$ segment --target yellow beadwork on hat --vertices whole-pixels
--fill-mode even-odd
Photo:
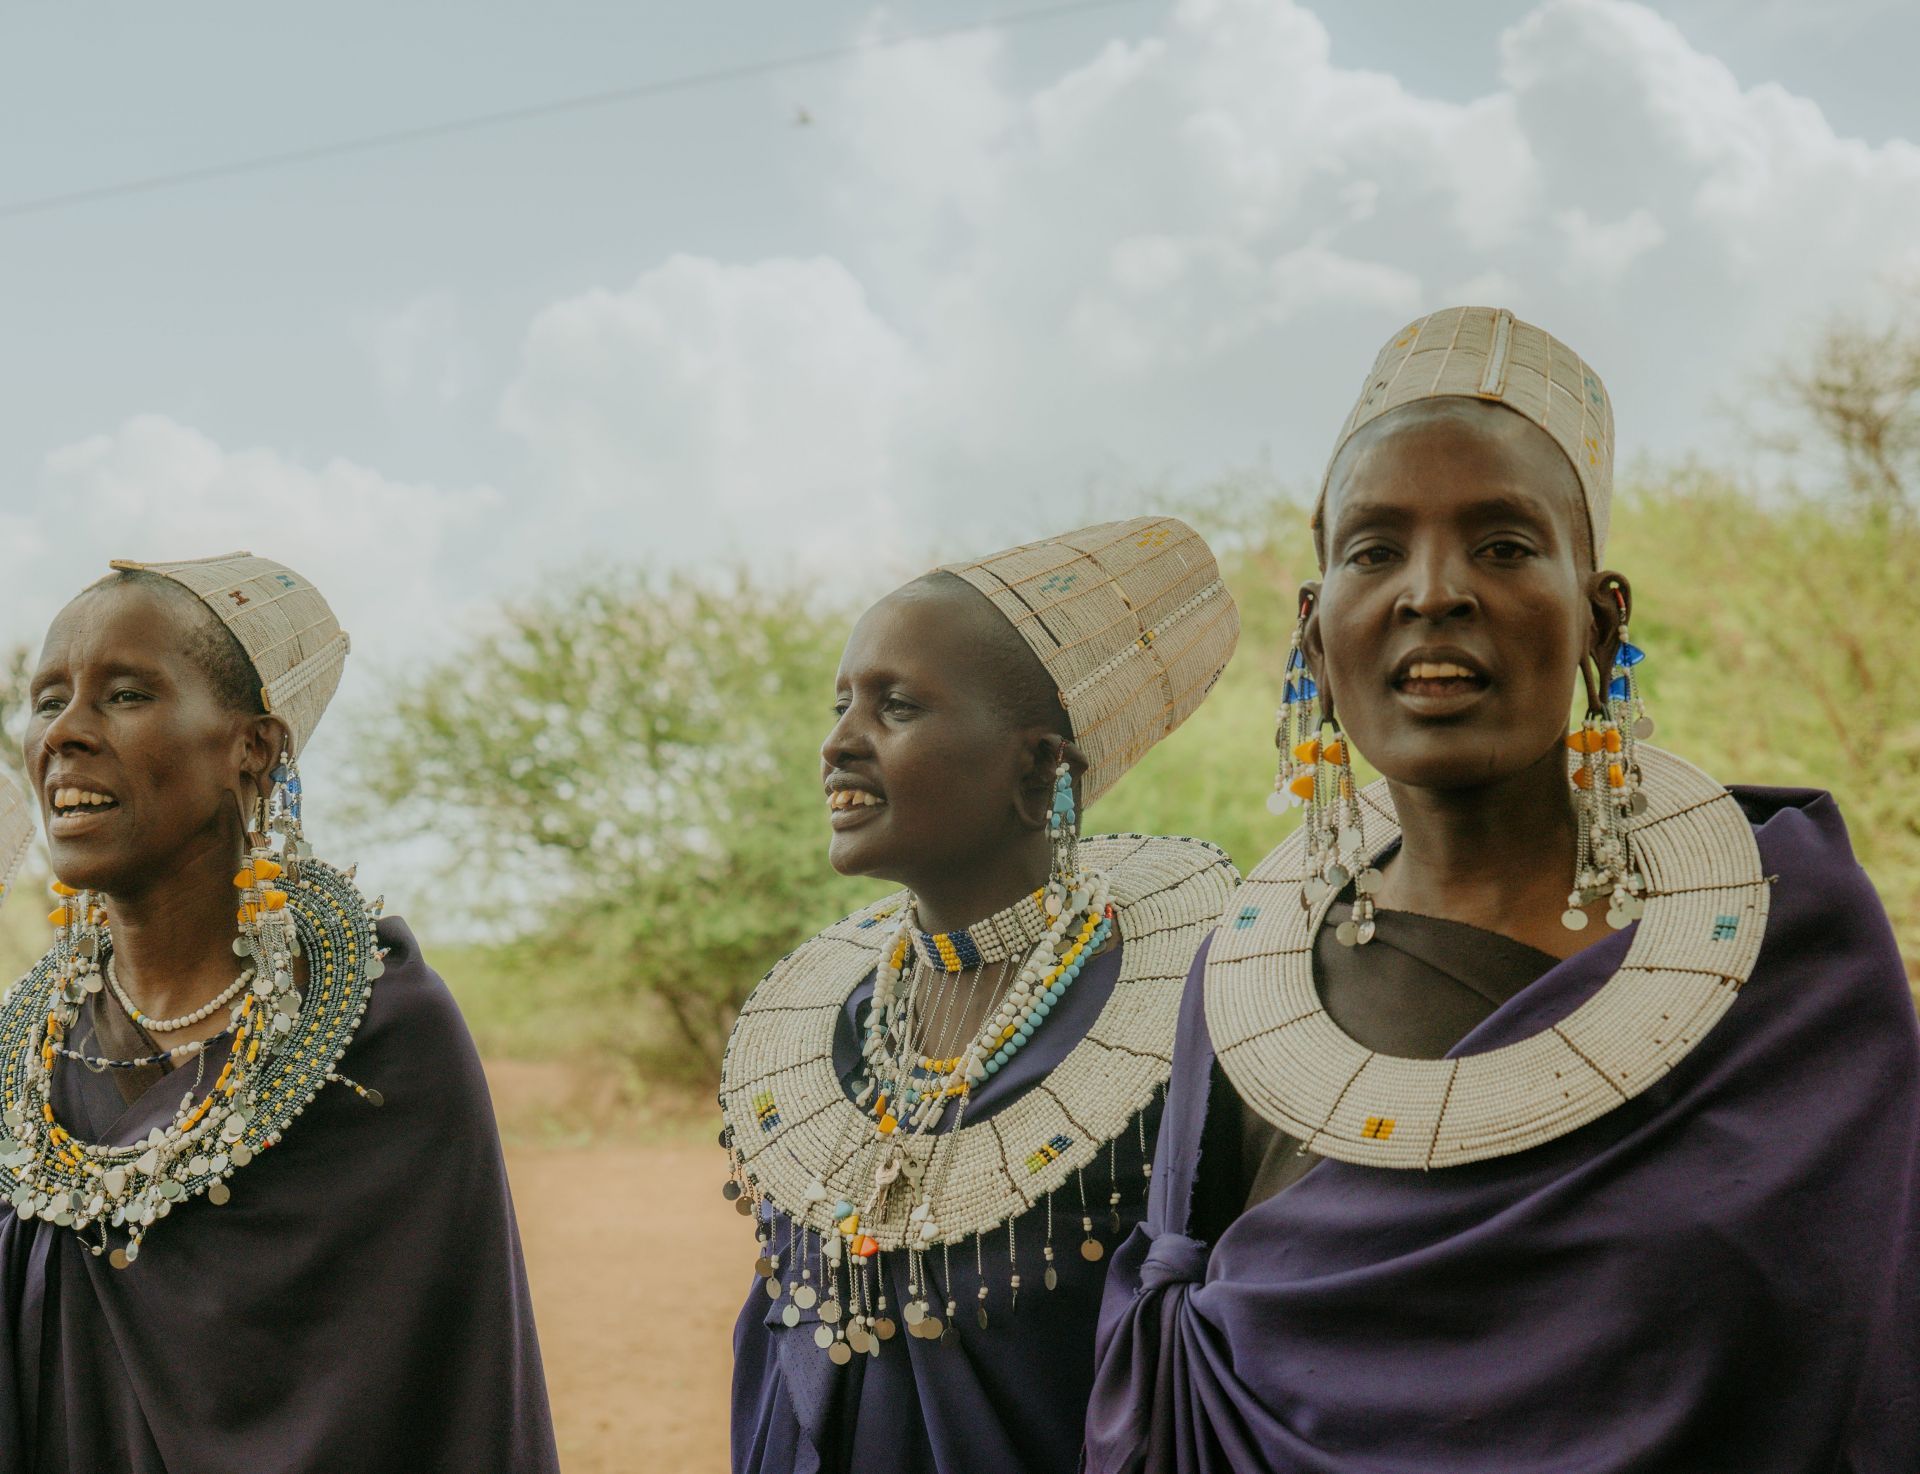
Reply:
[[[244,551],[212,558],[161,563],[116,559],[110,564],[115,570],[155,572],[185,586],[216,612],[247,653],[261,681],[263,706],[288,726],[292,754],[297,757],[336,691],[351,643],[322,595],[309,581],[283,565]]]

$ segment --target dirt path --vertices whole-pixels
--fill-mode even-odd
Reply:
[[[510,1147],[508,1160],[541,1337],[563,1468],[569,1474],[632,1474],[645,1468],[723,1474],[727,1466],[727,1422],[732,1320],[752,1274],[751,1228],[719,1197],[718,1147],[660,1146]],[[579,1211],[583,1186],[592,1211]]]

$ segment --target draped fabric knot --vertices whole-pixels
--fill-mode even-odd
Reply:
[[[1153,1236],[1140,1270],[1139,1293],[1144,1294],[1157,1292],[1175,1283],[1201,1283],[1204,1279],[1210,1251],[1206,1243],[1183,1234],[1167,1231]]]

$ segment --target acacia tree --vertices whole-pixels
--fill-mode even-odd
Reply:
[[[672,1047],[645,1049],[649,1065],[710,1073],[741,999],[780,952],[848,909],[873,888],[840,880],[827,867],[818,755],[844,619],[824,615],[797,595],[755,589],[742,578],[723,590],[679,580],[654,585],[637,573],[593,574],[504,610],[499,625],[429,670],[361,732],[360,822],[391,839],[429,832],[451,846],[469,891],[456,897],[503,920],[532,987],[557,968],[583,969],[618,1004],[651,1003],[665,1016]]]
[[[1914,290],[1886,325],[1876,328],[1848,315],[1834,318],[1823,326],[1806,352],[1780,362],[1763,385],[1783,420],[1770,427],[1765,438],[1777,447],[1821,460],[1860,506],[1878,518],[1911,514],[1920,495],[1920,289]]]

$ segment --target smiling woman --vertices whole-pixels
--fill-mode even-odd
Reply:
[[[736,1470],[1072,1471],[1077,1465],[1105,1255],[1141,1214],[1183,979],[1195,946],[1226,904],[1238,876],[1222,852],[1199,841],[1138,835],[1078,836],[1078,814],[1199,705],[1234,649],[1238,616],[1205,543],[1171,518],[1102,525],[931,574],[893,593],[859,619],[845,647],[821,760],[833,868],[907,887],[805,942],[769,972],[743,1008],[725,1058],[721,1096],[731,1171],[724,1190],[758,1224],[759,1277],[735,1328],[733,1459]]]
[[[1315,525],[1324,579],[1305,588],[1287,678],[1276,802],[1304,801],[1307,822],[1248,876],[1235,919],[1203,947],[1182,1018],[1148,1221],[1118,1254],[1103,1308],[1086,1466],[1093,1471],[1361,1471],[1907,1470],[1920,1466],[1920,1314],[1912,1235],[1920,1220],[1920,1039],[1892,932],[1825,793],[1723,786],[1650,743],[1626,579],[1602,567],[1611,494],[1612,412],[1598,378],[1566,346],[1501,310],[1466,308],[1422,318],[1382,350],[1333,456]],[[1351,772],[1357,750],[1385,776],[1362,790]],[[1569,698],[1579,692],[1585,719],[1568,735]]]
[[[451,998],[399,918],[377,919],[345,873],[315,857],[303,836],[298,756],[338,684],[348,645],[319,591],[278,563],[241,554],[198,562],[116,566],[54,619],[32,680],[25,758],[44,816],[55,877],[54,946],[0,1003],[0,1471],[229,1471],[435,1467],[543,1471],[556,1467],[544,1387],[500,1152],[477,1059]]]

